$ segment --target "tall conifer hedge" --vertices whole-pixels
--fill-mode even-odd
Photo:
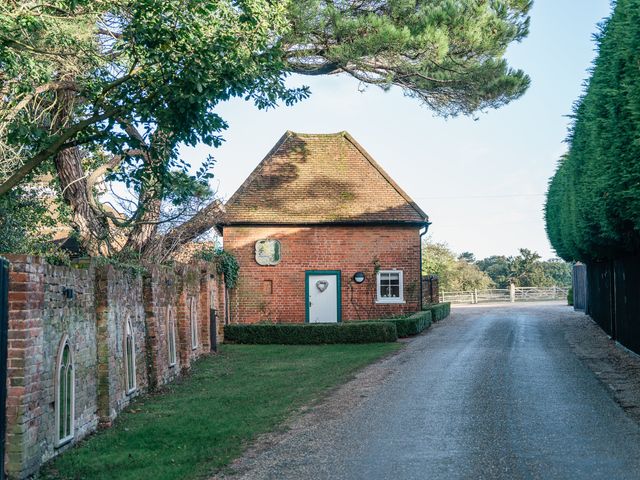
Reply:
[[[549,239],[559,255],[567,261],[578,260],[588,262],[615,258],[640,251],[640,0],[617,0],[612,16],[602,24],[597,40],[598,54],[585,93],[576,105],[574,122],[568,138],[570,146],[568,153],[560,160],[556,173],[550,182],[545,209],[546,226]]]

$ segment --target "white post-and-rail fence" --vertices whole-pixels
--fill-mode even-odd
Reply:
[[[544,301],[566,300],[567,298],[569,287],[516,287],[511,284],[511,288],[503,289],[492,289],[465,291],[440,292],[440,301],[442,302],[474,304],[492,302]]]

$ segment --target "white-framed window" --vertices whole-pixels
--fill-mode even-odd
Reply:
[[[400,270],[380,270],[377,274],[377,279],[376,283],[377,287],[377,303],[404,303],[403,290],[403,272]]]
[[[136,389],[136,359],[135,338],[131,322],[129,318],[125,323],[125,335],[124,354],[125,372],[127,392],[129,394],[133,393]]]
[[[168,352],[168,356],[169,366],[171,367],[175,366],[177,362],[176,351],[176,328],[175,313],[172,307],[168,307],[167,316],[167,332]]]
[[[74,436],[75,391],[75,372],[73,362],[73,356],[67,336],[65,335],[62,340],[58,351],[57,360],[55,399],[56,446],[61,446],[71,441]]]
[[[190,317],[191,339],[191,343],[192,349],[196,349],[198,346],[198,323],[197,312],[198,314],[197,305],[197,297],[192,297],[190,300]]]

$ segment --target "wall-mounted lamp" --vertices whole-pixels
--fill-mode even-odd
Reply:
[[[353,275],[353,279],[355,283],[360,284],[364,282],[365,278],[365,274],[362,272],[357,272]]]
[[[73,299],[74,295],[74,290],[70,288],[64,287],[62,291],[63,296],[67,299]]]

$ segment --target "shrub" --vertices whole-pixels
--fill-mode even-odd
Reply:
[[[445,302],[447,303],[443,303],[433,304],[422,308],[425,311],[430,311],[432,315],[432,321],[437,322],[449,316],[450,312],[450,302]]]
[[[573,292],[573,288],[571,286],[568,291],[567,298],[567,302],[569,306],[573,306],[574,304]]]
[[[430,326],[432,322],[432,311],[422,311],[405,318],[382,319],[377,321],[384,322],[389,322],[395,324],[398,337],[402,338],[420,334]]]
[[[394,342],[398,337],[396,325],[391,322],[349,322],[334,324],[256,324],[226,325],[224,329],[225,333],[225,340],[236,343],[251,344],[326,344],[349,343],[371,343]]]

